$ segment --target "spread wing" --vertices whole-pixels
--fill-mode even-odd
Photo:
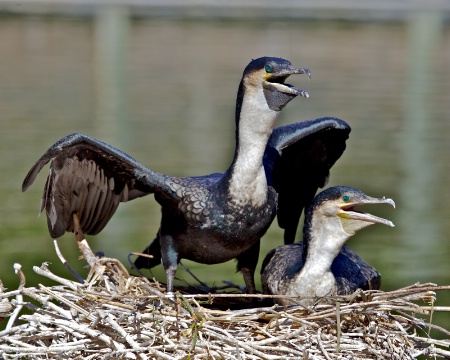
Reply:
[[[61,236],[67,231],[73,231],[73,219],[72,214],[76,212],[79,218],[81,227],[85,233],[94,235],[101,231],[113,215],[120,203],[143,196],[153,192],[160,187],[164,188],[164,181],[159,175],[146,168],[128,155],[109,145],[79,133],[75,133],[59,140],[38,160],[28,173],[22,185],[22,190],[26,191],[33,182],[41,169],[51,160],[50,167],[42,198],[40,211],[46,210],[49,231],[52,237],[56,238]]]
[[[286,244],[293,243],[302,211],[307,207],[314,197],[318,189],[326,185],[328,181],[330,169],[342,154],[346,146],[345,142],[351,130],[347,123],[337,118],[321,118],[319,119],[299,122],[274,129],[267,146],[264,158],[264,162],[268,183],[274,187],[278,194],[278,208],[277,215],[279,226],[285,230],[284,239]]]

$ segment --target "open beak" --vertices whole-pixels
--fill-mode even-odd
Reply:
[[[395,226],[391,221],[383,218],[378,217],[369,213],[363,212],[355,209],[357,207],[362,205],[373,204],[391,204],[395,209],[395,203],[392,199],[383,197],[384,198],[373,198],[368,196],[368,197],[360,201],[351,203],[346,203],[340,206],[340,209],[338,215],[341,219],[362,221],[367,224],[363,227],[371,225],[377,223],[386,225],[391,227]]]
[[[296,68],[290,65],[276,72],[268,74],[267,75],[263,83],[264,88],[268,90],[275,90],[282,93],[287,94],[294,96],[301,96],[306,98],[310,97],[307,91],[299,89],[290,84],[286,84],[285,81],[290,75],[297,74],[307,74],[310,79],[311,77],[311,73],[309,69],[305,68]]]

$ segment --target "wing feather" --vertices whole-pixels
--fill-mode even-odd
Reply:
[[[278,204],[277,217],[280,228],[285,229],[284,240],[286,244],[294,242],[299,220],[302,212],[312,201],[318,189],[325,186],[328,181],[330,169],[342,154],[345,149],[345,142],[351,130],[349,125],[341,119],[327,117],[314,120],[300,122],[276,128],[271,135],[266,149],[264,161],[268,183],[274,187],[278,194]]]
[[[22,187],[23,191],[27,190],[34,181],[40,170],[51,160],[50,167],[42,198],[40,211],[46,210],[49,231],[52,237],[56,238],[61,236],[67,231],[73,231],[73,213],[77,213],[80,220],[81,229],[86,233],[94,235],[101,231],[113,215],[120,203],[158,191],[170,191],[166,185],[164,176],[151,171],[123,152],[109,145],[82,134],[76,133],[65,137],[56,142],[35,164],[30,170],[25,178]]]

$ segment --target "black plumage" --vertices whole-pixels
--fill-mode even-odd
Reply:
[[[284,83],[288,75],[309,73],[308,69],[294,67],[285,59],[264,57],[252,61],[245,70],[238,91],[236,106],[236,151],[232,162],[226,173],[180,178],[157,173],[147,168],[128,155],[103,142],[78,133],[67,136],[55,143],[37,162],[29,172],[23,183],[23,191],[29,187],[45,164],[52,160],[40,210],[46,209],[50,234],[55,238],[63,235],[65,231],[74,231],[73,214],[77,215],[84,233],[95,234],[101,231],[114,213],[120,203],[153,193],[162,210],[161,224],[156,240],[146,249],[155,259],[137,258],[137,267],[152,267],[162,262],[166,272],[169,292],[173,287],[173,280],[179,260],[185,258],[202,263],[213,264],[236,258],[249,292],[255,292],[253,275],[258,258],[259,242],[278,211],[284,211],[284,206],[294,208],[299,215],[317,189],[325,183],[329,169],[343,152],[350,128],[345,122],[330,117],[307,122],[301,122],[276,129],[271,137],[272,130],[281,109],[296,96],[309,96],[306,92]],[[296,195],[297,202],[284,201],[283,207],[277,206],[277,192],[281,195],[286,191]],[[297,227],[299,218],[283,219],[283,226],[290,229]],[[285,182],[283,176],[296,176],[297,182]],[[295,171],[291,174],[285,169],[292,166]],[[289,164],[289,161],[298,161],[299,165]],[[284,186],[293,186],[290,190]]]
[[[268,181],[274,188],[278,194],[278,204],[277,219],[280,226],[285,230],[284,237],[285,244],[293,243],[302,211],[311,203],[318,189],[324,187],[328,182],[330,169],[339,158],[344,151],[346,146],[345,142],[350,132],[350,127],[344,121],[334,118],[322,118],[287,125],[274,129],[267,146],[264,158],[264,163]]]
[[[332,295],[346,295],[351,294],[358,289],[379,289],[381,284],[381,277],[378,271],[364,261],[344,243],[357,231],[372,224],[379,223],[391,226],[395,226],[390,221],[356,210],[357,206],[368,204],[379,204],[384,203],[395,206],[393,200],[384,198],[373,198],[354,188],[340,186],[330,188],[320,193],[313,201],[311,205],[306,211],[302,242],[281,246],[270,251],[263,262],[261,272],[263,292],[267,294],[296,296],[300,299],[279,298],[278,302],[284,304],[300,303],[309,304],[317,297]]]

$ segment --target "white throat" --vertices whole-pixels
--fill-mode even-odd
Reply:
[[[239,125],[239,140],[236,158],[231,176],[229,192],[235,203],[239,205],[250,204],[254,206],[260,206],[264,204],[267,198],[267,183],[263,163],[263,157],[267,143],[279,114],[279,112],[271,110],[268,106],[262,89],[252,86],[247,89],[241,109]]]
[[[297,276],[295,280],[295,289],[292,294],[303,294],[308,297],[316,297],[331,296],[336,294],[337,290],[336,280],[331,270],[331,265],[350,235],[343,231],[341,221],[336,217],[318,216],[312,218],[310,233],[313,235],[309,242],[307,251],[308,251],[303,268]]]

